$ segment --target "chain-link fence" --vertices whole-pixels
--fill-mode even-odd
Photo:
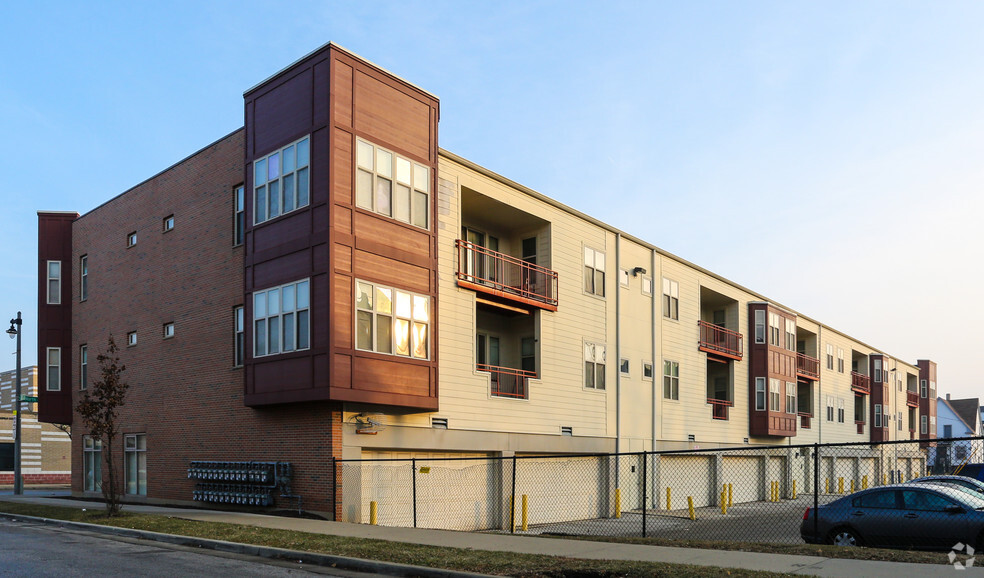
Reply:
[[[805,529],[827,542],[841,526],[833,518],[840,510],[826,505],[858,491],[893,485],[891,494],[871,493],[881,505],[880,509],[847,499],[847,517],[898,526],[891,516],[912,516],[917,498],[932,501],[935,509],[916,513],[927,539],[939,531],[929,519],[970,527],[978,514],[984,529],[984,494],[930,484],[904,492],[895,485],[933,473],[950,473],[971,460],[981,461],[982,438],[958,438],[929,443],[919,441],[772,446],[594,455],[488,457],[338,460],[334,465],[337,484],[336,513],[343,521],[407,527],[544,534],[655,537],[674,539],[782,543],[802,543],[801,523],[808,518],[815,527]],[[871,528],[858,534],[873,542]],[[961,447],[962,461],[956,461],[954,447]]]

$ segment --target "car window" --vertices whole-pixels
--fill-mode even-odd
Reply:
[[[852,502],[852,506],[866,508],[893,509],[897,507],[896,493],[893,489],[889,491],[885,491],[871,492],[855,498]]]
[[[933,493],[916,490],[904,490],[902,492],[905,509],[909,510],[928,511],[943,511],[945,508],[957,505],[952,501]]]

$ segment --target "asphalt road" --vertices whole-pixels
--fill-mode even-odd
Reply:
[[[238,578],[261,577],[298,577],[322,575],[357,577],[365,577],[373,575],[327,568],[306,566],[297,563],[268,561],[256,558],[143,541],[115,538],[40,524],[20,522],[0,518],[0,577],[22,577],[123,576],[164,577],[187,576],[234,576]]]

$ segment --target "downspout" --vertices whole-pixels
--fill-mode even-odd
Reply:
[[[651,449],[655,452],[655,444],[657,437],[657,393],[658,391],[656,378],[657,360],[656,327],[657,318],[656,313],[656,255],[655,251],[651,251],[651,264],[650,271],[652,276],[651,295],[651,344],[652,382],[652,434]]]
[[[617,455],[620,451],[620,418],[621,376],[620,365],[621,361],[620,300],[620,252],[621,234],[616,232],[615,263],[615,271],[616,283],[614,284],[616,293],[615,304],[615,313],[616,321],[615,325],[616,339],[616,411],[616,430],[615,451]],[[619,470],[616,462],[615,477],[615,487],[619,489]]]

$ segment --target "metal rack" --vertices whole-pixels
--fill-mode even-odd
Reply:
[[[279,487],[282,497],[298,499],[298,509],[300,509],[300,498],[290,494],[290,483],[292,476],[292,465],[287,462],[244,462],[192,461],[188,469],[188,478],[197,481],[192,498],[197,501],[235,505],[267,507],[275,505],[274,493]]]

